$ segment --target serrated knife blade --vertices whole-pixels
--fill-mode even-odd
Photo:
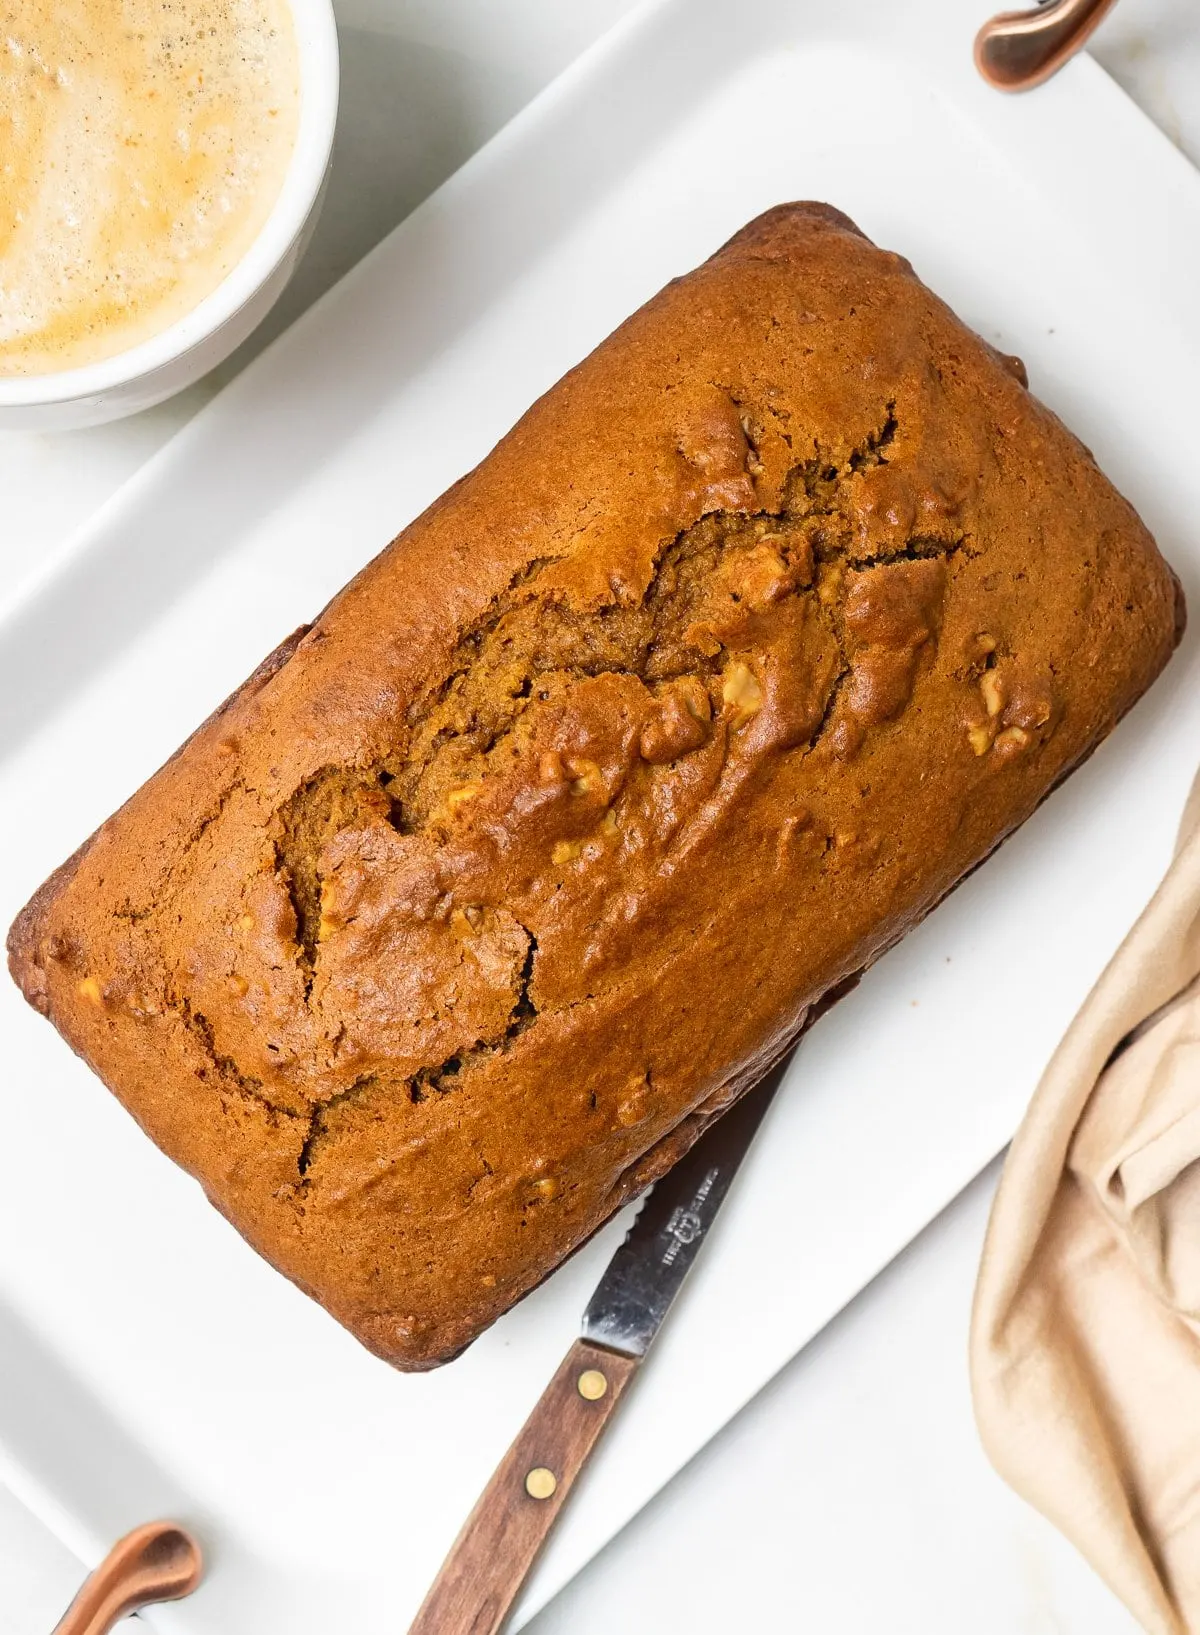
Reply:
[[[623,1243],[614,1255],[585,1311],[582,1327],[583,1339],[634,1358],[643,1357],[665,1318],[710,1231],[731,1184],[781,1080],[786,1063],[776,1068],[710,1127],[673,1169],[650,1190]]]
[[[409,1635],[498,1635],[563,1503],[667,1315],[701,1249],[790,1060],[790,1055],[713,1124],[650,1193],[608,1266],[584,1314],[581,1338],[573,1345],[482,1494],[449,1553],[410,1629]]]

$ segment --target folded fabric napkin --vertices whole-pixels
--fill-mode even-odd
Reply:
[[[1154,897],[1096,986],[1050,1063],[1010,1152],[993,1210],[976,1293],[970,1359],[977,1421],[987,1453],[1000,1474],[1071,1539],[1152,1635],[1200,1632],[1200,782],[1184,815],[1173,864]]]

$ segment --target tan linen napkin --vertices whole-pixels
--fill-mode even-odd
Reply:
[[[1038,1088],[1006,1163],[985,1243],[972,1320],[970,1363],[977,1421],[987,1453],[1000,1474],[1069,1537],[1152,1635],[1200,1635],[1200,980],[1200,781],[1188,802],[1171,870],[1070,1027]]]

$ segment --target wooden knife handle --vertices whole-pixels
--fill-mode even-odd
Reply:
[[[572,1347],[483,1492],[446,1559],[410,1629],[409,1635],[495,1635],[501,1628],[582,1467],[599,1438],[636,1369],[638,1361],[579,1340]]]

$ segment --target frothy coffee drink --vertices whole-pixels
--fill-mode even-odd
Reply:
[[[0,377],[64,370],[112,356],[167,328],[211,293],[245,253],[273,208],[291,157],[297,123],[300,70],[288,0],[0,0]]]

